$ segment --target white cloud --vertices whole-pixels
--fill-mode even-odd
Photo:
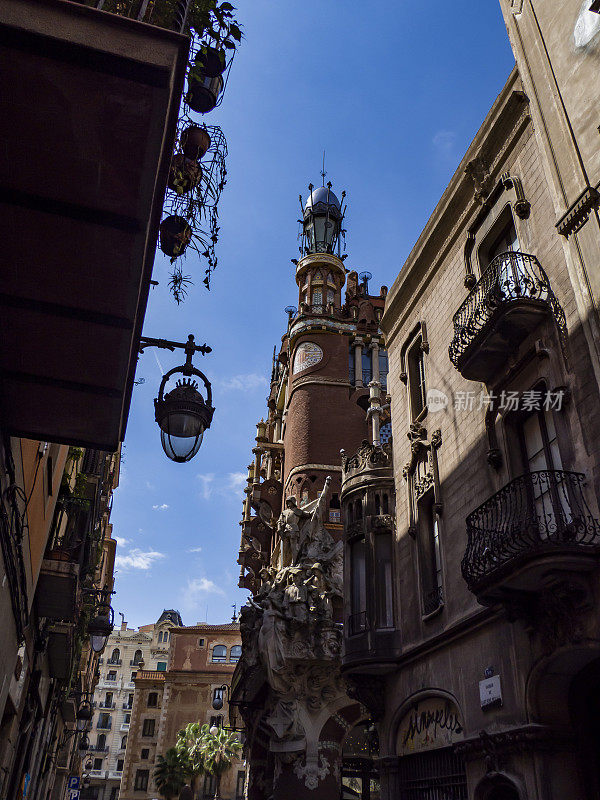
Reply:
[[[450,159],[455,160],[455,149],[456,135],[454,131],[441,129],[432,137],[432,143],[439,156],[444,159]]]
[[[143,551],[139,548],[131,548],[128,552],[121,555],[117,553],[115,561],[115,568],[127,571],[132,569],[149,570],[155,562],[166,557],[164,553],[151,550]]]
[[[211,594],[225,596],[225,592],[211,580],[203,577],[199,578],[188,579],[187,585],[181,590],[180,607],[189,613],[195,611],[201,603],[206,601],[206,596]]]
[[[129,544],[130,540],[126,538],[117,536],[113,537],[117,543],[118,547],[123,547]]]
[[[198,546],[198,547],[189,548],[187,551],[187,552],[192,553],[198,553],[202,552],[202,547]]]
[[[266,376],[258,373],[251,373],[247,374],[239,374],[226,378],[216,379],[216,385],[224,391],[252,391],[258,388],[264,388],[268,385]]]
[[[210,499],[213,489],[214,476],[213,472],[208,474],[197,474],[196,477],[200,484],[200,495],[202,499],[206,500]]]
[[[246,482],[246,474],[241,472],[228,473],[228,483],[227,490],[237,495],[245,488]]]
[[[162,504],[157,504],[152,506],[153,510],[162,511],[169,509],[169,505],[165,503]]]

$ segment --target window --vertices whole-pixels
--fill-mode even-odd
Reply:
[[[212,658],[212,663],[222,663],[226,662],[227,654],[227,650],[226,646],[222,645],[217,645],[213,647]]]
[[[136,678],[137,672],[135,671],[134,670],[131,674],[130,682],[134,682],[135,678]]]
[[[380,349],[378,354],[379,370],[379,378],[381,385],[382,389],[387,391],[387,378],[389,370],[388,356],[387,351]]]
[[[96,748],[98,751],[102,751],[105,749],[106,745],[106,735],[104,734],[99,734],[97,740]]]
[[[138,649],[138,650],[135,651],[134,658],[132,662],[132,665],[139,665],[142,660],[143,660],[143,656],[142,651]]]
[[[112,670],[107,673],[107,678],[105,678],[109,681],[116,681],[117,679],[117,672]]]
[[[210,727],[222,727],[223,722],[223,718],[222,714],[217,716],[212,716],[210,719]]]
[[[116,771],[118,772],[122,772],[123,770],[124,759],[119,759],[117,760]]]
[[[111,725],[111,721],[109,713],[101,713],[98,720],[97,727],[100,729],[110,729]]]
[[[130,710],[132,708],[133,704],[134,696],[133,694],[129,694],[128,697],[127,706]]]
[[[141,770],[136,770],[134,786],[134,791],[146,791],[148,786],[149,774],[149,770]]]
[[[426,406],[426,388],[425,379],[424,356],[421,337],[419,337],[410,348],[407,354],[408,380],[410,410],[412,419],[418,418],[422,413]]]
[[[102,768],[103,763],[103,759],[101,758],[95,758],[93,764],[93,769],[96,770],[101,770]]]
[[[124,717],[124,723],[126,724],[130,724],[130,719],[131,715],[130,713],[126,713]]]
[[[126,734],[122,737],[121,742],[120,749],[125,750],[127,745],[127,734]]]
[[[556,429],[552,412],[541,408],[521,417],[518,432],[522,467],[524,472],[532,475],[524,494],[523,502],[530,508],[529,517],[540,524],[540,531],[560,531],[565,523],[571,523],[572,516],[568,491],[563,481],[562,472],[562,465]],[[545,386],[537,386],[534,391],[545,392]]]
[[[230,657],[229,659],[230,663],[237,663],[242,655],[242,647],[239,645],[233,645],[230,651]]]
[[[340,505],[339,494],[333,493],[330,500],[329,509],[329,522],[334,523],[340,523],[341,519],[341,514]]]
[[[198,646],[199,648],[203,648],[205,644],[205,640],[204,638],[200,638],[198,641]]]
[[[107,692],[105,696],[104,706],[108,708],[112,707],[113,701],[113,693],[111,692]]]
[[[112,788],[110,793],[109,800],[117,800],[118,793],[119,789],[119,786],[116,786]]]
[[[323,301],[323,293],[321,288],[316,288],[312,290],[312,303],[314,311],[318,311],[322,309]]]
[[[149,750],[148,748],[144,748],[141,750],[141,754],[140,756],[141,760],[147,760],[149,757]]]
[[[355,385],[355,364],[354,345],[350,345],[349,352],[349,381],[351,385]]]
[[[442,584],[440,542],[439,535],[439,521],[434,506],[433,492],[429,491],[421,500],[418,505],[419,533],[419,555],[423,604],[423,611],[425,615],[432,613],[442,605]]]
[[[366,629],[366,549],[364,536],[352,541],[350,545],[350,568],[351,590],[351,602],[350,635]]]
[[[170,635],[168,631],[165,631],[164,633],[164,637],[163,641],[166,642],[168,642],[170,637]]]
[[[116,647],[112,652],[110,659],[110,662],[114,663],[118,663],[120,660],[120,650]]]
[[[157,671],[166,671],[167,667],[167,662],[162,661],[158,661],[156,667]]]
[[[158,635],[158,642],[161,643],[162,643],[163,639],[163,633],[161,630]]]
[[[150,737],[154,736],[155,728],[155,720],[152,718],[147,718],[143,720],[142,736],[146,737]]]
[[[244,796],[245,784],[245,771],[238,771],[237,775],[236,788],[236,800],[243,800]]]
[[[392,567],[392,534],[388,532],[376,534],[374,543],[375,553],[375,587],[376,609],[376,624],[378,628],[393,628],[393,595],[392,588],[393,584]]]
[[[158,701],[158,694],[155,692],[150,692],[148,695],[147,702],[147,706],[150,707],[157,707]]]
[[[368,385],[372,379],[372,351],[363,346],[362,351],[362,381],[364,386]]]

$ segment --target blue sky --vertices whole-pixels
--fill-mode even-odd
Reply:
[[[124,448],[120,487],[115,494],[112,519],[118,540],[115,607],[135,627],[155,620],[165,606],[179,608],[185,624],[228,622],[232,603],[243,603],[248,593],[237,588],[243,490],[257,421],[264,413],[272,353],[285,328],[284,306],[298,303],[291,259],[297,256],[298,195],[320,179],[322,152],[326,150],[326,170],[336,192],[347,189],[347,267],[373,272],[372,289],[391,284],[514,64],[497,0],[433,0],[427,3],[342,0],[255,0],[237,5],[246,36],[235,59],[223,105],[204,119],[222,127],[228,140],[228,183],[220,203],[219,263],[209,293],[202,287],[203,267],[193,254],[186,259],[184,271],[196,279],[184,304],[178,307],[167,292],[168,260],[158,253],[153,273],[160,286],[152,288],[144,334],[184,341],[190,332],[213,347],[213,354],[194,360],[213,382],[215,417],[198,454],[190,464],[172,464],[162,452],[152,404],[163,371],[182,362],[177,354],[149,349],[140,357],[137,375],[146,381],[135,388]]]

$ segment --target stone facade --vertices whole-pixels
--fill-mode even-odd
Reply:
[[[157,622],[134,629],[128,628],[125,621],[110,636],[99,665],[100,677],[94,695],[94,711],[89,756],[85,762],[89,764],[90,786],[85,792],[85,796],[91,800],[116,800],[119,794],[133,705],[136,674],[143,669],[164,672],[167,667],[171,630],[173,626],[182,624],[179,612],[172,610],[164,610]]]
[[[597,268],[600,254],[596,191],[600,179],[596,127],[590,112],[596,101],[600,17],[589,10],[592,3],[506,0],[502,5],[517,63],[389,292],[382,324],[389,353],[393,444],[377,477],[368,465],[360,477],[361,452],[346,467],[342,501],[345,530],[346,597],[351,615],[364,614],[359,625],[345,627],[342,671],[369,709],[378,731],[381,797],[526,798],[599,797],[597,712],[600,680],[600,626],[599,601],[600,511]],[[367,577],[365,590],[360,592],[361,536],[369,558],[376,549],[374,494],[393,476],[396,496],[390,593],[382,570]],[[360,524],[349,517],[356,494],[367,504]],[[387,596],[393,606],[383,625],[377,611]]]
[[[176,743],[178,732],[191,722],[195,722],[236,727],[235,710],[230,707],[228,712],[228,689],[241,649],[240,629],[237,623],[219,625],[200,624],[190,627],[168,628],[170,638],[167,671],[158,671],[153,668],[140,670],[135,677],[135,691],[119,800],[150,800],[159,794],[153,779],[157,756],[163,754]],[[222,800],[241,800],[244,791],[245,769],[242,761],[236,761],[223,777],[221,784]],[[215,789],[214,781],[205,776],[197,779],[196,794],[202,800],[214,797]],[[222,698],[222,708],[215,710],[212,705],[216,695]]]

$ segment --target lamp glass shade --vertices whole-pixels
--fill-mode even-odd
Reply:
[[[198,452],[202,443],[204,429],[200,429],[198,433],[192,436],[177,436],[170,431],[166,432],[161,428],[161,441],[164,452],[171,460],[180,463],[186,462],[192,459]]]
[[[93,651],[97,653],[102,651],[106,644],[106,642],[113,629],[111,619],[105,608],[102,608],[102,612],[93,617],[88,624],[88,633],[90,636],[90,644]]]

